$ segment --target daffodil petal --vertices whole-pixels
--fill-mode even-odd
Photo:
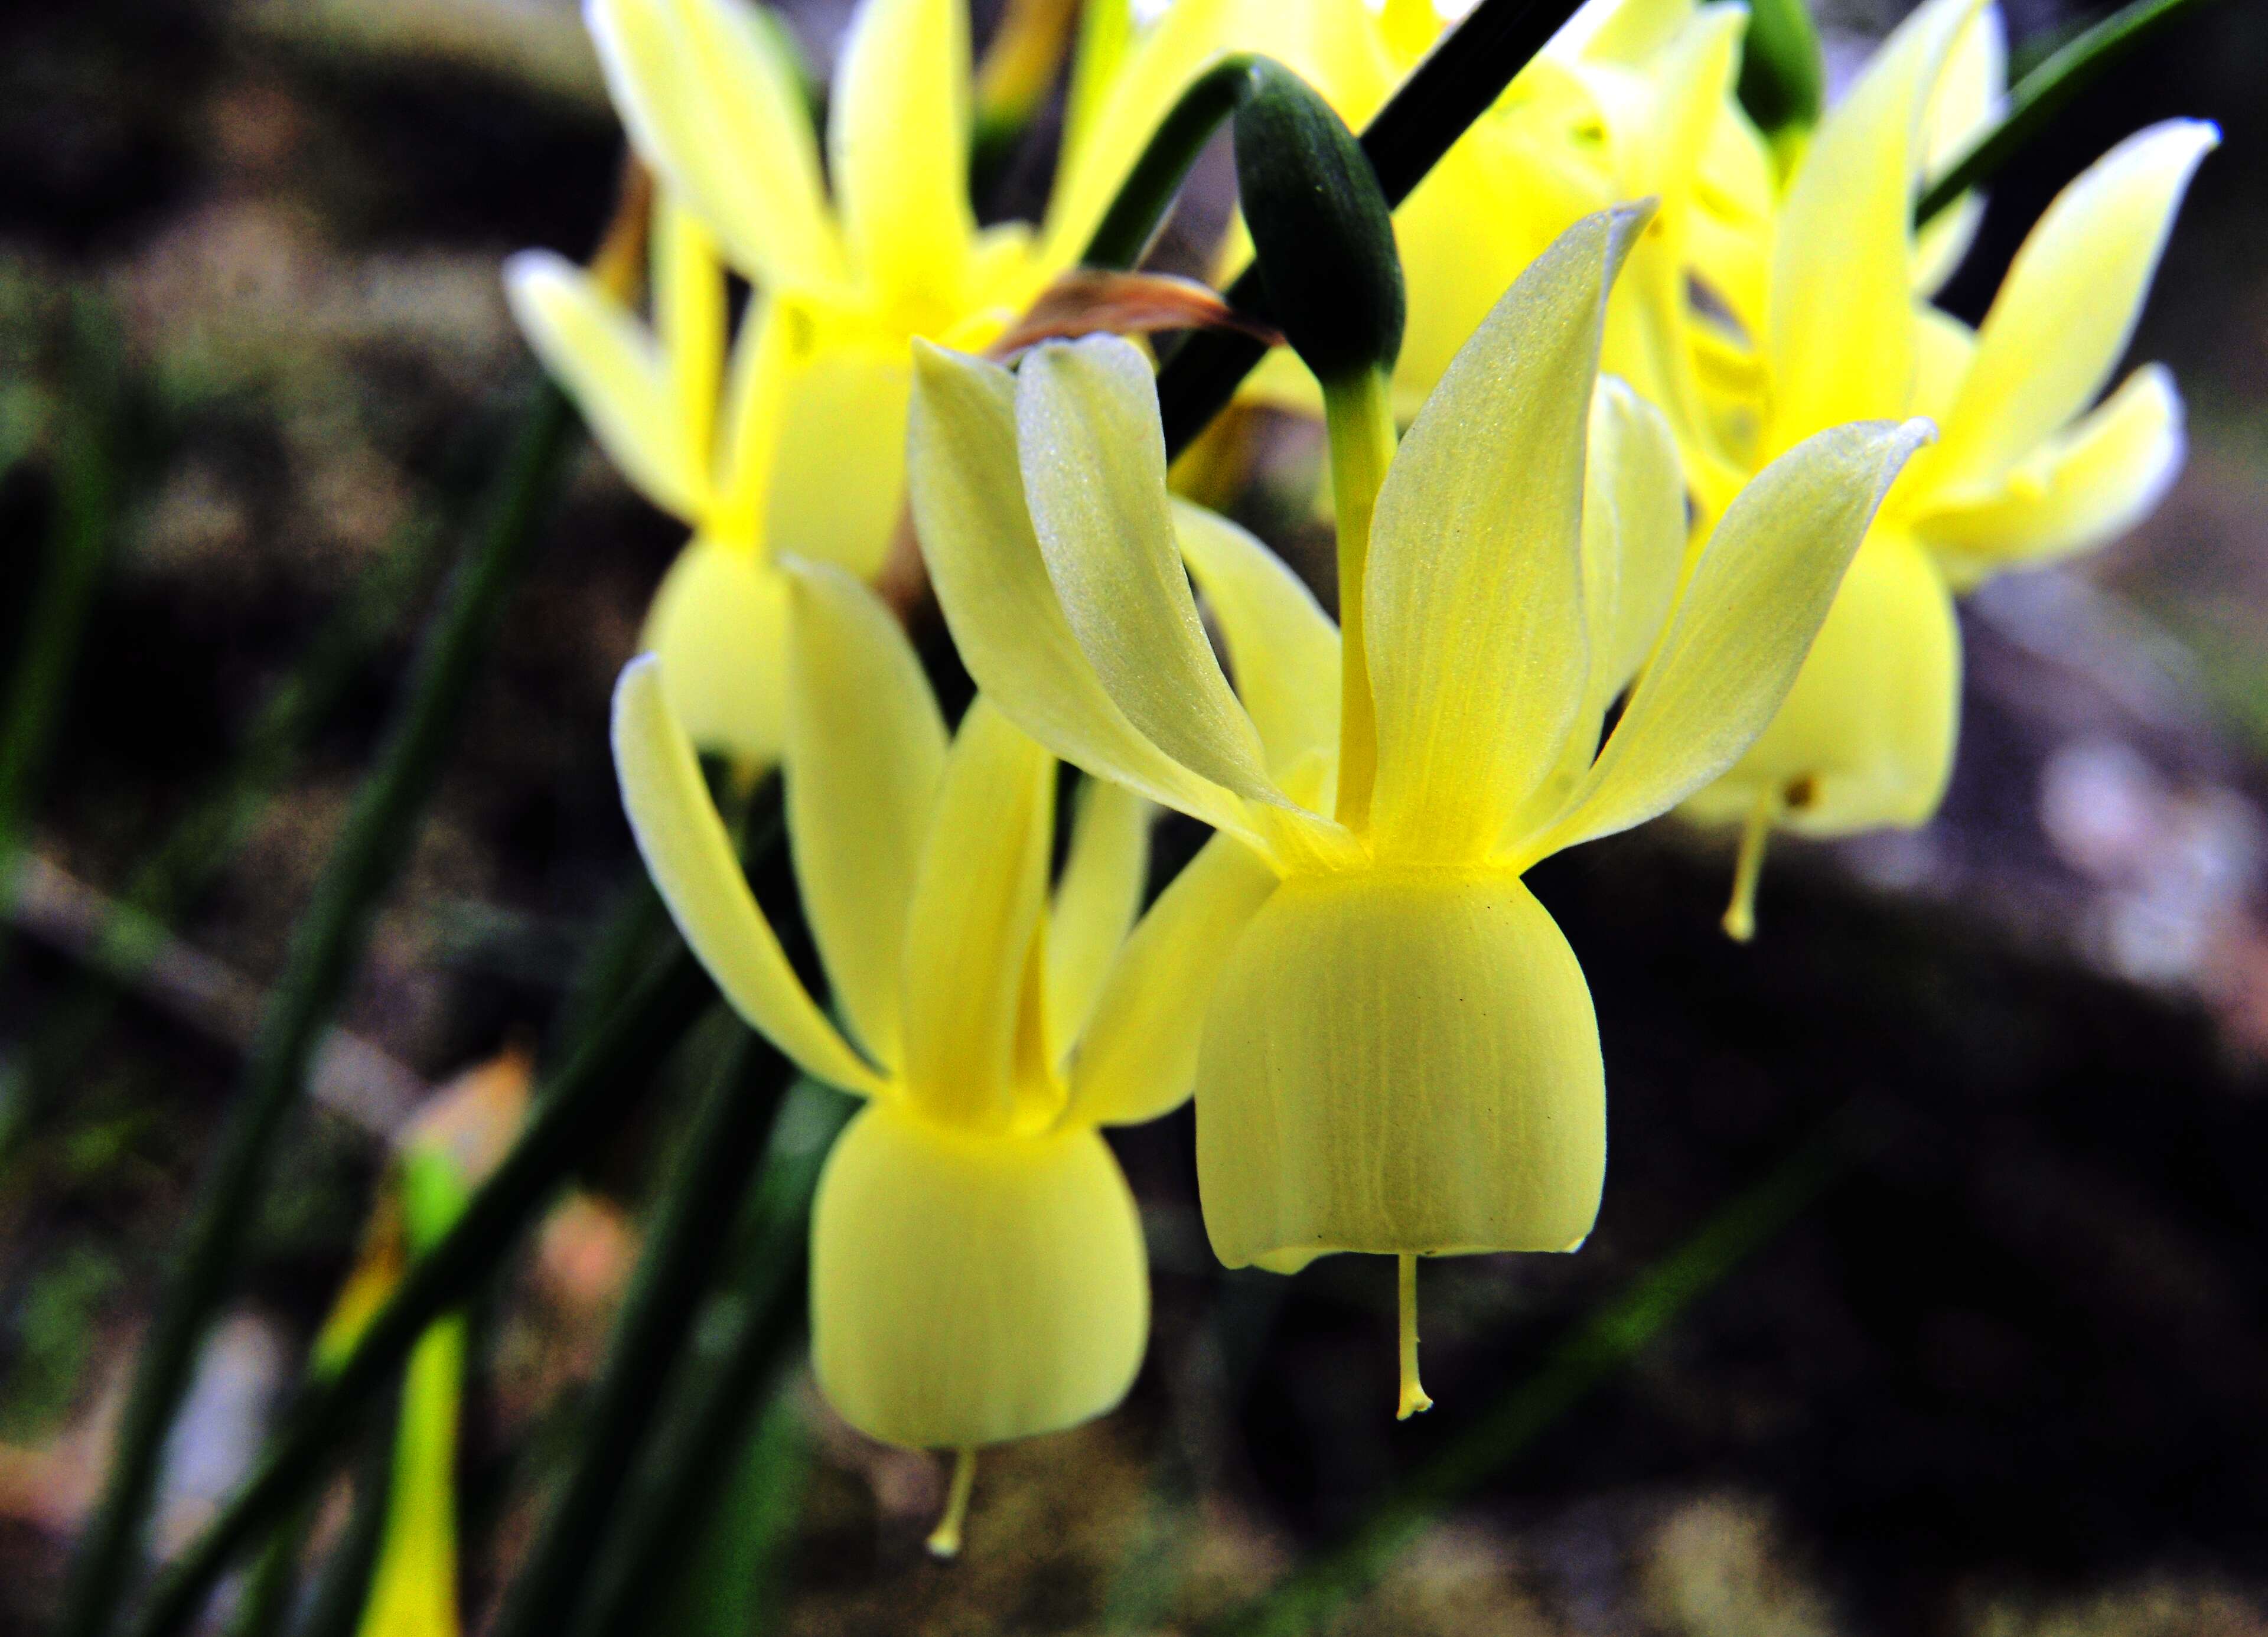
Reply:
[[[1973,506],[1955,508],[1916,518],[1915,532],[1933,548],[1957,589],[1965,589],[1999,569],[2043,562],[2092,547],[2126,531],[2153,509],[2180,471],[2186,447],[2183,406],[2169,373],[2152,364],[2136,371],[2110,399],[2014,473],[2000,496]]]
[[[1088,779],[1081,782],[1068,855],[1054,895],[1048,927],[1046,982],[1047,1037],[1051,1061],[1059,1061],[1084,1027],[1107,975],[1138,913],[1147,877],[1152,805],[1139,795],[1110,782]]]
[[[659,662],[643,657],[626,667],[615,694],[611,739],[627,815],[647,869],[686,942],[743,1018],[815,1078],[850,1091],[873,1095],[883,1088],[881,1078],[853,1053],[804,990],[753,895],[705,786],[692,746],[666,699]]]
[[[838,65],[830,109],[829,144],[831,168],[854,266],[871,288],[893,294],[927,292],[933,299],[954,300],[976,228],[968,192],[970,47],[965,0],[865,0],[855,12]]]
[[[1787,694],[1885,492],[1915,448],[1932,434],[1927,422],[1858,423],[1815,435],[1765,469],[1734,499],[1699,558],[1668,632],[1565,817],[1524,856],[1531,857],[1632,826],[1656,815],[1724,773],[1766,726]]]
[[[1278,877],[1263,859],[1236,836],[1216,836],[1173,881],[1136,927],[1113,967],[1071,1061],[1068,1118],[1095,1124],[1138,1123],[1160,1116],[1187,1098],[1195,1084],[1200,1040],[1214,979],[1226,964],[1242,929],[1277,888]]]
[[[1115,1158],[1097,1132],[1080,1127],[1013,1140],[972,1138],[880,1103],[856,1117],[829,1155],[813,1207],[811,1285],[813,1362],[821,1387],[839,1413],[867,1435],[912,1447],[968,1448],[1058,1430],[1108,1411],[1124,1396],[1138,1369],[1150,1327],[1147,1266],[1138,1208]]]
[[[681,553],[665,576],[648,613],[641,644],[662,660],[664,688],[679,720],[696,746],[766,767],[777,761],[783,746],[786,648],[786,590],[777,569],[744,547],[697,535]]]
[[[654,325],[676,407],[676,424],[683,428],[686,443],[701,467],[706,489],[713,469],[718,391],[725,365],[727,316],[725,272],[706,228],[679,202],[666,194],[659,199],[654,211],[652,297]]]
[[[546,368],[575,401],[593,435],[629,481],[655,504],[686,522],[698,521],[709,489],[703,453],[676,402],[668,366],[652,336],[628,311],[612,300],[585,271],[549,251],[527,251],[512,256],[504,264],[504,289],[514,319]]]
[[[1582,702],[1587,661],[1582,609],[1580,525],[1586,432],[1607,292],[1645,213],[1617,210],[1585,218],[1521,275],[1452,363],[1395,453],[1377,499],[1365,598],[1366,637],[1377,722],[1377,771],[1371,811],[1374,831],[1417,856],[1467,857],[1481,854],[1551,768]]]
[[[1945,421],[1943,445],[1926,467],[1930,496],[1950,500],[1996,484],[2002,474],[2074,418],[2103,386],[2127,346],[2183,195],[2198,163],[2219,142],[2219,131],[2207,121],[2168,121],[2127,138],[2059,194],[2021,248],[1978,334],[1977,352],[1963,390]]]
[[[1025,493],[1040,548],[1070,624],[1107,693],[1138,730],[1181,765],[1249,799],[1278,800],[1254,723],[1234,695],[1206,639],[1175,540],[1166,481],[1164,447],[1153,376],[1142,354],[1119,337],[1104,335],[1041,347],[1027,356],[1018,377],[1017,418]]]
[[[832,567],[792,562],[785,774],[789,826],[803,905],[839,1003],[868,1054],[887,1070],[902,1062],[900,992],[908,914],[946,755],[946,731],[922,668],[896,620],[867,589]]]
[[[795,73],[769,19],[744,0],[585,0],[585,15],[615,105],[639,155],[713,225],[738,268],[770,289],[807,289],[842,282],[842,250],[827,209],[814,132]]]
[[[1914,413],[1941,422],[1961,392],[1975,357],[1976,334],[1965,323],[1932,305],[1924,303],[1917,307],[1915,319],[1917,369],[1913,398]]]
[[[1933,181],[1957,161],[2002,116],[2007,102],[2007,30],[1998,4],[1987,4],[1972,17],[1956,39],[1925,113],[1922,144],[1926,175]],[[1933,294],[1951,276],[1972,244],[1984,214],[1983,198],[1971,192],[1920,229],[1915,238],[1915,290]]]
[[[1914,282],[1911,224],[1919,124],[1947,54],[1979,0],[1927,0],[1883,44],[1856,85],[1819,125],[1792,182],[1778,224],[1767,340],[1775,395],[1766,457],[1775,456],[1816,431],[1852,420],[1903,417],[1908,411],[1915,370],[1911,317]]]
[[[916,875],[902,953],[904,1080],[909,1097],[935,1119],[974,1129],[1003,1129],[1010,1115],[1020,1004],[1044,900],[1052,838],[1054,763],[1044,750],[980,696],[962,719],[939,784],[932,827]]]
[[[1662,414],[1616,378],[1602,376],[1593,401],[1587,451],[1583,535],[1584,597],[1591,657],[1591,703],[1602,710],[1627,686],[1659,637],[1675,597],[1688,539],[1686,494],[1675,438]]]
[[[1338,727],[1340,646],[1338,629],[1300,577],[1272,551],[1244,530],[1216,513],[1177,499],[1172,514],[1184,563],[1222,630],[1240,698],[1260,735],[1271,774],[1280,783],[1289,768],[1313,752],[1335,752]]]
[[[1141,735],[1105,691],[1074,634],[1050,580],[1027,506],[1017,446],[1013,377],[998,365],[915,342],[917,387],[910,438],[912,496],[918,532],[942,610],[970,672],[990,701],[1056,753],[1092,774],[1125,783],[1156,801],[1215,826],[1249,833],[1252,825],[1237,796],[1183,767]]]

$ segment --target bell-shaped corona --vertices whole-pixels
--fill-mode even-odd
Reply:
[[[1606,1161],[1605,1091],[1596,1022],[1584,976],[1559,929],[1516,876],[1493,870],[1327,872],[1288,877],[1246,929],[1213,996],[1200,1059],[1197,1130],[1199,1177],[1213,1249],[1225,1264],[1290,1272],[1331,1252],[1429,1254],[1572,1249],[1588,1234],[1599,1206]]]
[[[874,1105],[856,1117],[828,1157],[814,1208],[811,1300],[814,1363],[822,1390],[844,1419],[873,1437],[905,1445],[963,1449],[1075,1426],[1115,1406],[1132,1383],[1145,1353],[1149,1314],[1146,1263],[1136,1205],[1114,1156],[1093,1127],[1073,1127],[1013,1138],[976,1137],[890,1105]]]

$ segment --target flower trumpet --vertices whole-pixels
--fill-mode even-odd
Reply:
[[[1168,497],[1153,378],[1138,352],[1112,338],[1040,348],[1016,374],[934,348],[921,350],[912,440],[915,515],[943,609],[971,671],[996,707],[1067,760],[1210,823],[1266,866],[1265,890],[1251,895],[1208,1005],[1197,1071],[1198,1164],[1205,1223],[1222,1261],[1288,1272],[1334,1251],[1402,1258],[1404,1413],[1425,1404],[1415,1374],[1414,1257],[1575,1247],[1592,1228],[1604,1175],[1603,1079],[1593,1006],[1575,956],[1521,875],[1551,852],[1643,822],[1719,775],[1764,724],[1786,692],[1884,487],[1929,430],[1925,423],[1844,426],[1794,447],[1739,495],[1679,592],[1685,503],[1668,429],[1631,393],[1594,381],[1607,293],[1646,212],[1604,213],[1580,222],[1520,277],[1459,354],[1389,462],[1343,606],[1360,611],[1366,686],[1342,690],[1336,648],[1279,611],[1256,615],[1245,578],[1210,562],[1229,525]],[[1183,560],[1229,629],[1248,627],[1240,700],[1204,638]],[[1637,672],[1625,710],[1601,745],[1605,714]]]
[[[1154,1118],[1186,1098],[1193,1081],[1204,991],[1186,980],[1219,965],[1219,902],[1241,903],[1267,877],[1245,854],[1222,851],[1197,863],[1133,929],[1147,856],[1148,804],[1115,786],[1086,785],[1061,879],[1049,894],[1056,761],[981,697],[950,739],[909,644],[880,602],[836,568],[792,565],[784,776],[791,847],[804,906],[845,1026],[833,1024],[797,979],[743,877],[653,657],[634,661],[618,686],[612,733],[626,808],[650,871],[685,937],[739,1013],[813,1077],[869,1099],[828,1156],[813,1214],[811,1306],[815,1373],[829,1401],[857,1428],[888,1442],[961,1451],[952,1507],[933,1545],[953,1549],[977,1447],[1064,1428],[1108,1410],[1131,1384],[1147,1339],[1146,1259],[1133,1198],[1098,1127]]]

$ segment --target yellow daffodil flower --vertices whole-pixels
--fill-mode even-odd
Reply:
[[[697,745],[766,765],[779,755],[785,591],[774,563],[781,552],[836,563],[871,581],[887,560],[902,511],[911,338],[981,349],[1002,333],[1080,253],[1157,122],[1223,45],[1239,11],[1229,0],[1185,0],[1153,29],[1088,66],[1047,221],[978,228],[968,199],[971,74],[965,0],[863,0],[853,18],[830,97],[825,174],[793,62],[771,15],[740,0],[587,0],[587,20],[630,142],[662,180],[651,329],[579,268],[542,252],[515,257],[506,276],[514,312],[533,345],[580,404],[599,441],[640,492],[695,531],[650,613],[643,645],[664,657],[666,683]],[[718,249],[757,292],[727,359],[726,293]]]
[[[1205,976],[1221,959],[1218,890],[1265,873],[1233,851],[1198,861],[1132,930],[1147,854],[1148,804],[1112,785],[1086,786],[1061,880],[1049,895],[1057,763],[981,697],[950,741],[911,648],[884,606],[838,569],[806,565],[792,569],[785,772],[790,835],[803,902],[845,1025],[838,1030],[800,986],[749,892],[652,657],[633,662],[617,693],[613,738],[626,805],[643,855],[682,933],[740,1014],[814,1077],[869,1099],[827,1161],[811,1230],[814,1361],[821,1388],[844,1419],[873,1437],[963,1453],[939,1550],[955,1541],[975,1448],[1068,1427],[1111,1408],[1133,1381],[1147,1337],[1146,1262],[1135,1203],[1099,1127],[1153,1119],[1184,1100],[1192,1086]]]
[[[1945,432],[1892,488],[1785,707],[1737,767],[1686,806],[1693,818],[1747,825],[1728,931],[1745,937],[1763,841],[1775,826],[1824,835],[1924,823],[1936,810],[1949,776],[1956,734],[1961,653],[1952,597],[1999,568],[2051,561],[2098,545],[2145,514],[2177,470],[2183,449],[2180,401],[2165,371],[2145,367],[2091,410],[2126,347],[2183,191],[2218,133],[2201,121],[2171,121],[2130,137],[2065,189],[2025,242],[1980,331],[1974,333],[1914,297],[1935,273],[1911,227],[1917,179],[1934,157],[1925,139],[1961,39],[1978,30],[1976,0],[1932,0],[1897,31],[1806,146],[1777,215],[1765,306],[1737,413],[1705,426],[1675,415],[1705,533],[1747,471],[1825,426],[1860,417],[1933,415]],[[1951,99],[1962,108],[1991,103],[1964,90]]]
[[[1112,338],[1040,348],[1016,374],[937,349],[922,350],[912,436],[915,515],[941,604],[970,671],[998,708],[1067,760],[1208,822],[1265,864],[1265,879],[1176,885],[1217,896],[1219,924],[1241,928],[1209,1003],[1197,1074],[1198,1163],[1206,1226],[1222,1261],[1288,1272],[1333,1251],[1401,1258],[1405,1413],[1425,1404],[1415,1370],[1414,1257],[1491,1251],[1572,1249],[1591,1230],[1603,1181],[1605,1123],[1600,1046],[1587,985],[1565,940],[1520,878],[1541,857],[1656,815],[1729,767],[1779,704],[1882,488],[1928,429],[1875,423],[1827,431],[1778,459],[1735,501],[1679,594],[1685,503],[1664,423],[1624,388],[1593,389],[1609,289],[1646,217],[1641,209],[1584,219],[1524,272],[1457,356],[1388,465],[1344,603],[1359,613],[1366,686],[1345,687],[1322,628],[1251,566],[1224,573],[1208,561],[1228,525],[1168,498],[1153,378],[1138,352]],[[1244,695],[1233,692],[1204,635],[1184,560],[1230,635]],[[1605,713],[1643,664],[1625,711],[1601,745]]]

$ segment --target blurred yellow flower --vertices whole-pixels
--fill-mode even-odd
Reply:
[[[1131,1384],[1147,1339],[1146,1263],[1134,1200],[1098,1127],[1150,1119],[1182,1102],[1192,1086],[1205,973],[1219,962],[1219,893],[1256,891],[1266,873],[1239,850],[1201,858],[1133,929],[1147,856],[1148,804],[1113,785],[1087,784],[1060,880],[1049,893],[1057,767],[1052,758],[981,697],[950,741],[914,653],[887,609],[837,569],[792,564],[784,769],[790,833],[804,906],[845,1027],[832,1024],[798,981],[745,881],[682,728],[665,701],[664,660],[634,661],[618,689],[613,735],[625,803],[646,863],[685,936],[741,1016],[814,1077],[870,1099],[829,1156],[814,1207],[812,1243],[813,1354],[821,1387],[850,1424],[892,1443],[961,1450],[1064,1428],[1109,1409]],[[939,1546],[953,1544],[965,1480]]]
[[[1067,760],[1206,821],[1267,864],[1262,892],[1240,880],[1218,919],[1241,930],[1210,1001],[1197,1079],[1199,1175],[1209,1234],[1223,1262],[1290,1271],[1333,1251],[1403,1258],[1404,1413],[1425,1404],[1415,1376],[1414,1256],[1574,1247],[1591,1230],[1606,1159],[1602,1071],[1588,989],[1567,943],[1520,877],[1549,853],[1643,822],[1724,771],[1778,706],[1882,488],[1927,429],[1876,424],[1827,431],[1773,464],[1737,500],[1679,593],[1686,508],[1671,437],[1659,415],[1616,383],[1594,387],[1609,287],[1646,219],[1642,209],[1587,217],[1521,275],[1450,366],[1383,475],[1366,566],[1341,598],[1360,609],[1369,686],[1342,693],[1336,643],[1285,571],[1249,550],[1223,566],[1231,525],[1168,497],[1153,378],[1138,352],[1114,338],[1040,348],[1020,371],[922,349],[912,437],[915,511],[941,605],[972,672],[998,708]],[[1244,697],[1233,693],[1199,623],[1183,561],[1219,617]],[[1644,664],[1626,708],[1602,746],[1605,713]]]
[[[747,0],[586,0],[587,20],[632,146],[660,179],[651,329],[585,271],[549,253],[524,253],[507,267],[507,286],[518,321],[547,365],[577,399],[600,442],[640,492],[695,531],[650,613],[644,645],[665,657],[668,693],[698,745],[766,765],[779,755],[785,591],[774,564],[783,552],[829,562],[870,580],[884,567],[902,515],[911,338],[981,349],[1078,258],[1153,128],[1245,14],[1233,0],[1185,0],[1140,37],[1086,53],[1053,199],[1043,223],[977,227],[969,198],[971,73],[966,0],[861,0],[845,40],[829,99],[825,169],[783,24]],[[755,293],[728,356],[725,264],[749,280]]]
[[[2126,347],[2183,191],[2218,133],[2202,121],[2170,121],[2128,138],[2065,189],[2029,237],[1978,333],[1917,297],[1956,261],[1969,218],[1917,235],[1911,225],[1918,179],[1947,157],[1931,121],[1965,129],[1999,98],[1999,23],[1972,0],[1931,0],[1893,35],[1806,145],[1778,207],[1752,347],[1700,319],[1690,329],[1718,397],[1710,415],[1671,413],[1698,504],[1697,538],[1704,538],[1749,470],[1823,427],[1857,418],[1928,415],[1943,425],[1943,441],[1918,456],[1889,493],[1785,707],[1733,771],[1686,805],[1694,818],[1747,824],[1743,860],[1727,929],[1744,937],[1764,837],[1778,825],[1818,835],[1926,822],[1943,796],[1956,737],[1961,651],[1952,597],[1999,569],[2055,560],[2102,542],[2146,513],[2178,468],[2183,449],[2180,401],[2165,371],[2145,367],[2090,411]]]

